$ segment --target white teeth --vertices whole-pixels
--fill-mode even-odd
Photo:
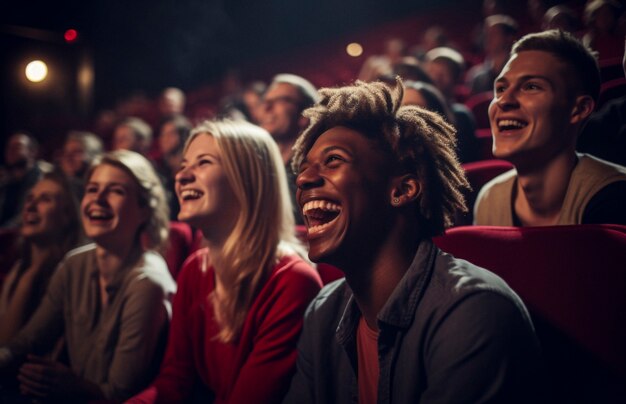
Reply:
[[[181,191],[180,197],[184,199],[192,199],[199,198],[202,194],[202,193],[196,190],[190,189],[186,189]]]
[[[111,217],[111,215],[105,212],[99,211],[93,211],[89,213],[89,217],[93,219],[106,219]]]
[[[305,204],[302,209],[304,216],[311,210],[318,209],[326,211],[337,212],[341,211],[341,207],[333,202],[321,200],[313,200],[306,203]],[[314,226],[317,227],[319,226]]]
[[[315,233],[324,229],[329,226],[332,221],[327,223],[326,223],[309,227],[308,230],[309,233]]]
[[[502,120],[498,122],[498,127],[501,129],[507,127],[511,127],[522,128],[526,126],[527,124],[521,121],[509,119],[505,119],[507,120]]]

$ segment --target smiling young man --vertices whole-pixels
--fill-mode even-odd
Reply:
[[[454,152],[454,130],[437,114],[412,106],[400,107],[404,88],[398,80],[393,89],[382,83],[362,83],[342,88],[321,90],[322,102],[304,112],[312,121],[295,146],[294,167],[298,169],[298,202],[305,218],[310,246],[309,257],[316,262],[330,263],[342,269],[346,276],[323,289],[307,310],[303,332],[299,344],[297,371],[286,399],[287,403],[380,403],[526,401],[533,390],[538,348],[532,324],[524,305],[511,289],[496,275],[439,251],[430,238],[443,232],[458,210],[465,210],[465,204],[461,192],[468,184]]]
[[[583,124],[593,111],[600,90],[600,77],[597,63],[592,53],[569,33],[552,30],[525,36],[514,45],[510,58],[494,85],[494,98],[488,110],[494,142],[493,153],[496,158],[507,160],[514,164],[514,169],[497,177],[483,187],[479,194],[475,208],[475,225],[540,226],[591,223],[613,223],[626,224],[626,168],[575,151],[578,133]]]

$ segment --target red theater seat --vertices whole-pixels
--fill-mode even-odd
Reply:
[[[623,77],[609,81],[602,84],[598,100],[598,104],[595,109],[598,110],[604,106],[608,102],[614,99],[619,98],[626,96],[626,78]]]
[[[484,92],[472,95],[465,101],[465,105],[471,110],[474,115],[477,129],[483,129],[490,128],[490,124],[488,114],[488,109],[491,102],[493,98],[494,93],[492,91]]]
[[[626,402],[626,226],[612,225],[573,225],[571,226],[533,227],[524,228],[479,226],[454,228],[447,231],[446,235],[435,239],[436,244],[443,250],[488,269],[501,276],[522,298],[530,311],[544,351],[546,376],[555,402]]]
[[[182,265],[185,260],[194,250],[193,248],[194,236],[192,229],[188,224],[183,222],[171,221],[170,226],[169,239],[167,248],[165,252],[164,256],[172,277],[176,280],[177,277]]]

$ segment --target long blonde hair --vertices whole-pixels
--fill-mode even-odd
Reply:
[[[210,296],[220,328],[217,339],[223,342],[230,342],[238,337],[251,304],[279,258],[283,255],[293,253],[305,254],[303,247],[295,236],[295,224],[285,169],[279,149],[269,133],[259,127],[248,122],[220,121],[205,121],[193,130],[185,146],[185,151],[196,136],[205,135],[214,137],[220,150],[225,174],[241,208],[235,226],[225,242],[221,254],[221,262],[228,266],[225,270],[230,276],[225,277],[224,293],[218,296],[214,291]]]

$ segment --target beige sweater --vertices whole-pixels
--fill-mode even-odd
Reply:
[[[43,301],[28,323],[8,346],[14,357],[47,348],[61,335],[65,336],[71,369],[77,375],[98,385],[107,399],[124,400],[144,388],[156,374],[161,358],[171,314],[171,302],[176,286],[162,257],[155,252],[145,252],[136,265],[121,271],[109,287],[109,303],[104,311],[100,306],[99,288],[94,243],[71,251],[62,262],[53,276]]]
[[[586,206],[596,193],[608,185],[618,181],[626,181],[626,168],[616,165],[586,154],[578,154],[578,162],[572,173],[559,218],[557,224],[562,225],[581,223]],[[514,226],[513,213],[513,193],[516,186],[517,174],[516,170],[512,169],[491,180],[480,191],[477,198],[474,211],[474,225]]]

